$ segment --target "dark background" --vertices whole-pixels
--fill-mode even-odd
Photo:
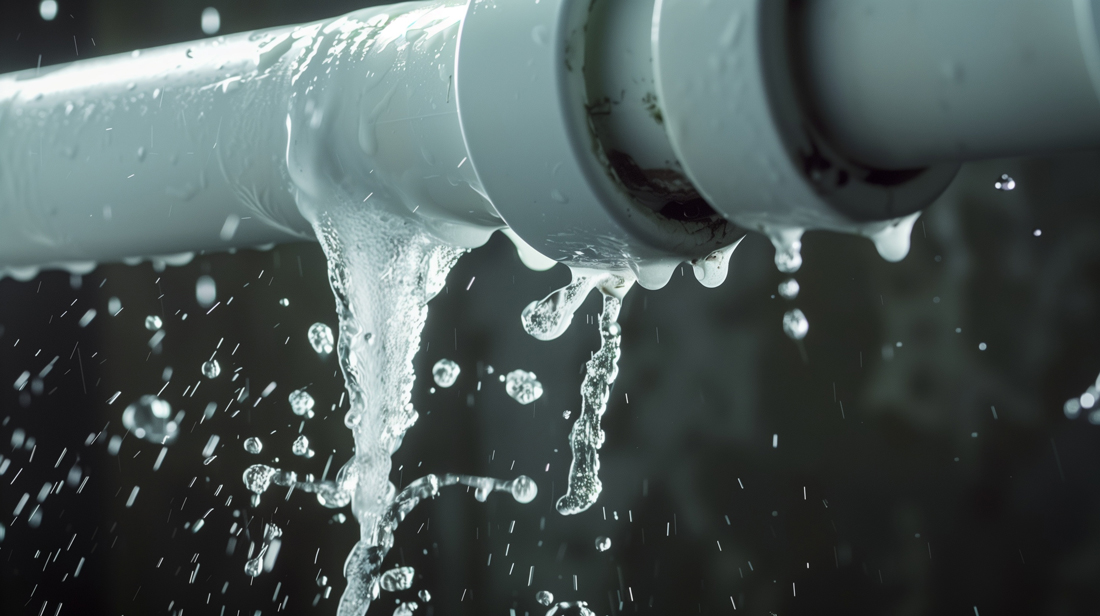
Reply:
[[[1100,155],[1084,153],[967,165],[954,185],[916,225],[911,255],[898,265],[880,261],[869,240],[824,233],[807,235],[797,301],[778,299],[770,244],[752,234],[732,257],[730,279],[717,291],[700,288],[689,269],[657,293],[635,288],[625,300],[622,368],[605,421],[601,500],[591,511],[566,519],[552,511],[569,466],[565,409],[577,414],[582,364],[598,345],[593,296],[562,339],[544,344],[524,335],[518,319],[522,307],[568,281],[568,271],[527,272],[500,236],[462,259],[431,308],[413,397],[421,417],[395,458],[393,481],[401,486],[429,471],[535,477],[541,495],[526,507],[494,494],[484,505],[454,488],[416,510],[402,526],[388,562],[417,567],[415,587],[434,595],[423,615],[543,614],[534,591],[548,589],[560,600],[585,600],[600,614],[734,614],[793,614],[1100,614],[1100,427],[1062,414],[1064,400],[1082,393],[1100,370]],[[293,243],[272,250],[203,255],[184,267],[104,265],[82,278],[50,271],[29,282],[0,279],[0,454],[8,465],[0,478],[0,613],[11,614],[275,613],[333,613],[343,585],[342,561],[358,534],[353,519],[342,523],[307,494],[271,490],[258,508],[250,507],[239,474],[257,460],[320,475],[331,453],[334,470],[350,456],[352,443],[336,409],[343,388],[334,357],[318,358],[304,334],[316,320],[336,325],[320,247]],[[200,37],[201,3],[122,0],[61,0],[57,20],[43,22],[36,1],[0,2],[0,72],[44,65]],[[126,404],[161,389],[166,365],[175,372],[162,397],[186,413],[182,433],[157,472],[151,470],[160,447],[127,435],[117,456],[107,451]],[[365,3],[255,0],[218,5],[225,33],[334,16]],[[286,531],[275,569],[252,581],[242,571],[248,547],[269,520]],[[286,402],[287,393],[305,385],[317,400],[318,415],[303,427],[318,455],[309,461],[289,454],[301,424]],[[496,377],[518,367],[537,372],[547,394],[526,408],[507,397]],[[458,361],[463,371],[455,387],[430,395],[430,365],[443,356]],[[812,323],[803,350],[782,334],[782,313],[800,306]],[[195,303],[195,280],[205,273],[217,280],[219,307],[209,315]],[[221,338],[222,376],[183,397]],[[160,314],[166,334],[160,353],[150,351],[144,318]],[[221,411],[243,378],[254,396],[235,417]],[[81,491],[67,483],[38,503],[42,485],[65,481],[75,466],[88,481]],[[11,386],[25,369],[35,375],[56,355],[60,359],[39,385]],[[212,434],[221,436],[216,459],[206,466],[201,451]],[[261,456],[247,455],[240,443],[251,435],[265,441]],[[395,597],[385,593],[370,613],[391,614]],[[992,188],[1002,172],[1018,181],[1012,193]],[[231,556],[227,545],[234,522],[245,527]],[[253,408],[257,392],[274,380],[276,391]],[[221,401],[214,418],[197,422],[211,400]],[[90,307],[99,313],[85,329],[76,323]],[[108,316],[110,297],[120,298],[124,311]],[[602,554],[593,545],[602,534],[614,543]],[[20,516],[12,514],[25,492],[31,499]],[[132,507],[124,507],[134,485],[141,487]],[[211,509],[198,533],[187,528]],[[17,429],[29,439],[14,447]]]

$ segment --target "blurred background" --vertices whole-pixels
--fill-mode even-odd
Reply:
[[[704,290],[686,267],[661,291],[632,290],[623,308],[623,358],[604,423],[603,494],[591,511],[567,519],[553,511],[569,466],[567,410],[576,418],[583,364],[598,345],[598,297],[590,297],[562,339],[541,343],[523,333],[518,315],[526,304],[569,282],[566,268],[531,273],[500,235],[462,259],[433,303],[419,356],[414,402],[422,416],[395,457],[392,480],[400,487],[429,472],[534,477],[541,493],[529,506],[495,494],[482,504],[458,487],[417,508],[401,527],[387,564],[416,567],[410,591],[383,594],[369,613],[386,614],[424,588],[433,596],[418,613],[440,615],[542,615],[534,593],[547,589],[559,600],[585,600],[597,614],[1097,614],[1100,596],[1100,426],[1063,413],[1065,400],[1082,394],[1100,370],[1100,154],[965,165],[955,184],[915,225],[911,255],[898,265],[883,262],[866,239],[823,233],[806,235],[798,298],[782,299],[769,241],[751,234],[734,254],[725,286]],[[315,354],[305,334],[313,322],[337,325],[320,246],[307,243],[198,256],[185,267],[107,264],[84,276],[49,271],[29,282],[0,279],[0,612],[5,614],[334,613],[343,584],[342,563],[359,532],[349,512],[324,509],[308,494],[273,489],[253,508],[240,477],[256,461],[320,476],[331,459],[332,474],[353,453],[336,357]],[[51,20],[44,2],[7,0],[0,4],[0,72],[203,37],[203,1],[59,0]],[[373,2],[250,0],[216,5],[220,34],[331,17]],[[127,434],[120,417],[127,404],[156,393],[185,414],[180,436],[156,465],[162,447]],[[242,568],[268,521],[285,530],[273,569],[251,580]],[[537,374],[546,394],[526,407],[508,397],[497,377],[519,367]],[[783,335],[782,315],[795,306],[806,312],[811,330],[801,345]],[[317,416],[305,422],[291,412],[286,395],[303,386],[317,399]],[[454,387],[432,391],[431,366],[445,357],[463,369]],[[211,313],[197,303],[196,283],[204,275],[215,280],[218,305]],[[236,414],[222,411],[244,382],[252,394]],[[217,348],[222,374],[207,380],[199,368]],[[300,431],[317,454],[309,460],[290,453]],[[149,315],[162,319],[164,338],[150,345]],[[265,443],[259,455],[247,454],[241,443],[254,435]],[[1015,179],[1014,191],[993,188],[1004,173]],[[610,550],[597,551],[599,537],[611,538]]]

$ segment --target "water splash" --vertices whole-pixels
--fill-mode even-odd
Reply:
[[[563,515],[577,514],[586,510],[595,502],[603,488],[598,476],[600,465],[598,451],[602,446],[605,436],[600,424],[602,416],[606,412],[610,389],[618,374],[618,361],[621,354],[621,329],[617,321],[621,306],[621,296],[605,292],[603,299],[603,310],[598,320],[602,345],[586,364],[586,373],[581,386],[582,403],[580,412],[570,434],[570,444],[573,456],[569,474],[567,491],[556,503],[556,510]],[[629,288],[629,283],[624,283],[623,287]]]
[[[415,570],[411,567],[398,567],[385,572],[380,576],[379,583],[382,590],[389,592],[396,592],[406,590],[412,586]]]

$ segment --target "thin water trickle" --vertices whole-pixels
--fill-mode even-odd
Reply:
[[[595,503],[603,487],[598,476],[600,465],[598,450],[602,447],[605,435],[600,425],[602,416],[606,412],[610,389],[618,374],[618,361],[621,354],[621,328],[617,321],[621,307],[621,296],[605,293],[603,297],[603,310],[599,318],[599,329],[601,337],[601,347],[586,364],[586,371],[581,387],[582,400],[580,412],[570,434],[570,444],[573,456],[569,473],[567,491],[556,503],[556,510],[563,515],[571,515],[585,511]],[[629,288],[629,282],[625,282],[622,287]]]

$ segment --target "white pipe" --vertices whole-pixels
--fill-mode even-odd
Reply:
[[[539,3],[437,0],[369,9],[313,24],[242,34],[0,76],[0,265],[13,274],[43,263],[85,268],[99,261],[251,246],[311,237],[311,213],[328,202],[349,201],[403,212],[451,244],[473,247],[504,226],[536,262],[541,254],[573,265],[633,270],[644,287],[661,287],[680,261],[700,259],[735,242],[742,226],[765,231],[785,250],[795,249],[803,228],[822,228],[904,239],[902,220],[930,203],[949,184],[961,159],[1100,145],[1098,0],[543,0]],[[894,242],[889,258],[903,257],[907,243]]]
[[[811,113],[834,146],[859,161],[881,169],[916,169],[940,162],[1031,155],[1069,149],[1096,148],[1100,143],[1100,102],[1088,66],[1086,51],[1096,40],[1096,24],[1088,21],[1092,1],[1074,0],[807,0],[793,3],[792,38]]]
[[[11,266],[81,263],[264,244],[313,237],[296,201],[330,198],[372,199],[424,215],[436,232],[457,245],[478,245],[501,223],[479,189],[472,167],[459,165],[466,155],[457,115],[453,79],[454,53],[465,2],[452,0],[373,8],[323,22],[227,36],[0,76],[0,264]]]

